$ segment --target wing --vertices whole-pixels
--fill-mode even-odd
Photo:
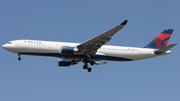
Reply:
[[[81,52],[85,53],[87,52],[93,56],[94,56],[99,48],[107,42],[111,40],[112,39],[111,37],[117,32],[125,26],[128,20],[126,20],[119,25],[109,30],[108,31],[97,36],[77,46],[77,47]]]

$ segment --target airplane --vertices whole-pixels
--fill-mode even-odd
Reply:
[[[166,55],[171,53],[170,49],[176,45],[178,43],[167,45],[173,31],[173,29],[166,29],[162,31],[159,35],[148,44],[146,46],[142,47],[133,47],[117,46],[105,45],[107,42],[111,40],[113,35],[120,30],[127,24],[128,20],[125,20],[120,24],[113,28],[89,40],[82,43],[57,42],[50,41],[32,40],[16,40],[10,41],[2,46],[5,50],[18,54],[18,58],[19,62],[21,59],[21,54],[24,55],[48,56],[54,57],[58,57],[58,66],[68,66],[78,64],[78,62],[84,62],[83,69],[87,69],[88,72],[91,72],[92,68],[87,64],[93,65],[97,65],[106,64],[106,60],[107,61],[132,61],[145,59],[163,55]],[[100,61],[105,61],[105,62],[98,62]]]

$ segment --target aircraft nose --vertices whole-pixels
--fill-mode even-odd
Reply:
[[[2,47],[2,48],[7,49],[7,45],[5,43]]]
[[[1,47],[5,49],[6,45],[5,47],[5,44]]]
[[[13,45],[9,44],[5,44],[1,46],[3,47],[1,48],[3,48],[8,51],[13,52],[15,48]]]

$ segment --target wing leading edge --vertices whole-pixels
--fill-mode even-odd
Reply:
[[[111,37],[121,29],[125,26],[128,20],[126,20],[119,25],[99,35],[81,44],[77,46],[78,49],[85,54],[87,53],[93,56],[94,56],[99,48],[107,42],[111,40],[112,39]]]

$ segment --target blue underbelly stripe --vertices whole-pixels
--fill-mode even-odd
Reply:
[[[23,53],[25,52],[19,54],[29,55],[44,56],[48,56],[62,58],[68,58],[66,59],[70,58],[75,58],[84,59],[88,58],[84,55],[63,55],[59,53]],[[125,58],[117,57],[110,56],[98,55],[94,55],[96,56],[92,57],[92,59],[98,61],[98,60],[102,60],[117,61],[133,61],[133,60]]]

